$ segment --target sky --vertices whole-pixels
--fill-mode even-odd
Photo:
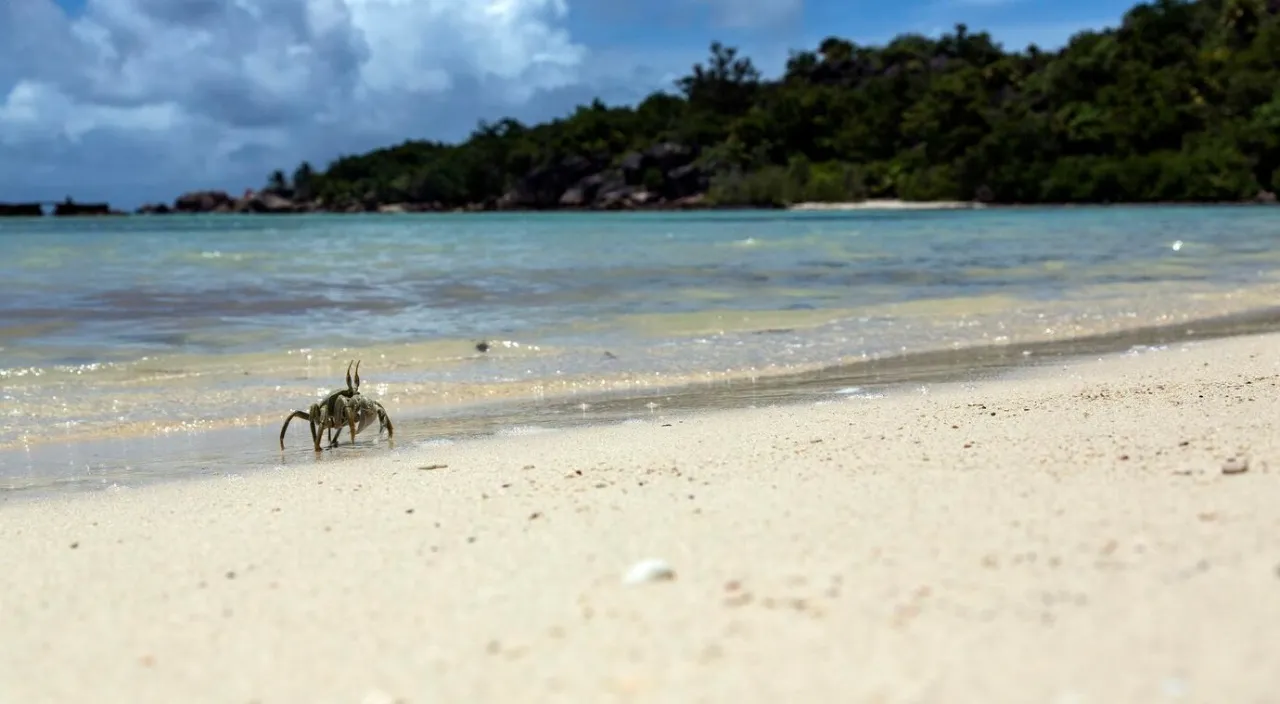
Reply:
[[[672,82],[706,57],[713,39],[740,49],[768,76],[780,73],[790,50],[815,48],[825,36],[841,36],[863,44],[878,44],[906,31],[937,35],[960,23],[991,34],[1009,50],[1034,43],[1046,50],[1061,47],[1076,31],[1114,26],[1133,3],[1122,0],[669,0],[109,0],[0,0],[0,202],[72,198],[132,209],[145,202],[168,202],[188,190],[260,188],[273,168],[290,171],[304,159],[320,168],[338,156],[414,139],[463,140],[479,121],[513,117],[529,123],[567,114],[597,96],[609,103],[633,103],[656,89],[672,90]]]

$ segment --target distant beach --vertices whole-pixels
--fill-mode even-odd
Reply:
[[[788,209],[798,211],[849,211],[872,210],[943,210],[974,209],[986,207],[983,203],[964,201],[907,201],[899,199],[871,199],[862,201],[829,203],[825,202],[804,202],[791,205]]]

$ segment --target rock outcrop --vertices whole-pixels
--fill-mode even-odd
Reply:
[[[0,203],[0,217],[40,217],[44,215],[41,203]]]
[[[589,209],[608,210],[663,207],[671,208],[698,207],[705,201],[701,197],[709,185],[709,175],[695,162],[698,156],[696,150],[681,144],[667,142],[658,144],[644,151],[628,153],[614,163],[602,158],[575,156],[533,170],[493,205],[500,210],[541,209]]]
[[[697,150],[678,143],[663,142],[643,151],[631,152],[614,161],[604,156],[574,155],[532,169],[501,197],[465,206],[464,211],[581,209],[610,210],[648,208],[705,208],[705,193],[709,184],[709,175],[697,162]],[[302,212],[377,213],[443,212],[447,208],[439,202],[419,203],[383,203],[372,193],[342,202],[298,201],[273,192],[248,192],[238,199],[223,191],[195,191],[178,196],[172,207],[162,204],[147,204],[138,209],[139,214],[200,213],[232,213],[277,214]]]
[[[136,211],[140,214],[148,214],[161,215],[173,213],[195,214],[200,213],[229,213],[278,214],[304,212],[315,209],[311,203],[299,203],[272,192],[246,192],[241,198],[234,198],[224,191],[209,190],[184,193],[177,198],[172,207],[162,203],[144,205]]]
[[[149,203],[142,206],[135,210],[136,214],[147,215],[153,214],[160,215],[165,215],[174,212],[172,208],[168,205],[163,203]]]
[[[110,208],[108,203],[77,203],[68,199],[55,205],[53,215],[57,217],[109,216],[124,214]]]
[[[455,209],[464,211],[686,209],[707,207],[706,194],[710,181],[710,171],[700,163],[698,149],[674,142],[664,142],[613,159],[605,155],[572,155],[531,169],[503,196]],[[373,192],[338,202],[290,199],[285,194],[268,191],[248,192],[236,199],[224,191],[195,191],[178,196],[171,208],[164,204],[148,204],[137,210],[144,214],[193,213],[232,213],[277,214],[304,212],[363,213],[402,213],[443,211],[449,208],[438,202],[380,202]]]
[[[196,213],[229,212],[233,199],[224,191],[197,191],[183,194],[176,199],[173,206],[173,211],[179,213]]]
[[[112,209],[108,203],[79,203],[69,198],[63,201],[53,204],[53,216],[60,217],[108,216],[126,214],[120,211]],[[37,201],[27,203],[0,203],[0,217],[45,217],[45,204]]]
[[[300,208],[291,200],[272,193],[263,192],[237,200],[232,206],[232,212],[243,213],[272,214],[281,214],[297,212]]]

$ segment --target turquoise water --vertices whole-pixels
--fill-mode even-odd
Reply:
[[[694,381],[776,374],[910,352],[1080,335],[1273,306],[1280,272],[1280,209],[1260,207],[1117,207],[951,211],[763,212],[141,217],[98,219],[0,219],[0,401],[0,449],[126,435],[156,435],[266,424],[339,384],[348,358],[361,357],[366,389],[403,415],[475,402],[604,391],[641,391]]]
[[[1030,300],[1063,298],[1091,285],[1160,281],[1246,283],[1274,264],[1280,210],[1163,208],[936,212],[607,214],[145,218],[0,221],[0,340],[0,367],[85,364],[173,353],[217,354],[432,340],[533,336],[566,347],[599,344],[600,335],[622,335],[630,317],[730,311],[842,310],[909,301],[996,294]]]

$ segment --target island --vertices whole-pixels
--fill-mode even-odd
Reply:
[[[54,216],[63,217],[104,216],[108,215],[117,216],[127,214],[122,211],[115,210],[106,203],[80,203],[68,196],[64,201],[56,202],[43,202],[39,201],[15,203],[0,202],[0,217],[41,217],[45,215],[46,209],[51,209]]]
[[[969,205],[1129,203],[1275,203],[1280,180],[1280,0],[1161,0],[1132,7],[1117,27],[1077,33],[1058,51],[1004,50],[989,34],[958,25],[938,38],[906,33],[881,46],[862,46],[842,38],[828,37],[814,50],[792,52],[780,76],[766,80],[751,59],[716,41],[708,57],[666,91],[655,92],[634,106],[607,105],[598,99],[559,119],[531,126],[510,118],[481,124],[461,143],[415,140],[333,160],[322,171],[307,163],[272,173],[263,187],[236,197],[221,191],[186,192],[170,204],[145,205],[141,214],[663,209],[820,206],[875,201]]]

